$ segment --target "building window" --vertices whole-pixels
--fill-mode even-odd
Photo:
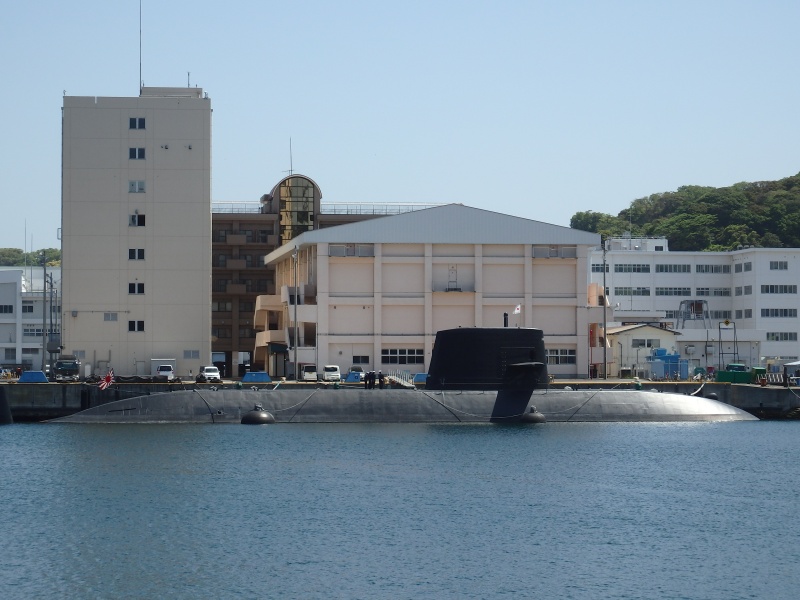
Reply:
[[[33,313],[33,304],[31,303],[23,303],[22,308],[22,313]]]
[[[222,339],[229,339],[231,336],[231,331],[230,327],[213,327],[211,332],[212,338],[217,337],[215,338]]]
[[[711,295],[715,297],[731,297],[731,288],[711,288]]]
[[[129,320],[128,323],[128,332],[140,332],[144,331],[144,321],[140,320],[139,321]]]
[[[743,317],[743,312],[741,309],[737,309],[735,312],[735,319],[738,320],[742,319]]]
[[[752,309],[745,309],[744,312],[744,318],[747,319],[751,319],[752,317]]]
[[[741,296],[742,294],[742,288],[741,286],[737,286],[736,288],[735,286],[735,296]]]
[[[635,338],[631,340],[631,348],[661,348],[660,339],[637,339]]]
[[[200,351],[198,350],[184,350],[183,357],[184,359],[188,360],[195,359],[199,359],[200,357]]]
[[[716,264],[704,265],[698,264],[695,269],[696,273],[719,274],[730,274],[730,265],[720,265]]]
[[[614,269],[614,273],[650,273],[650,264],[615,264]]]
[[[381,364],[424,364],[424,358],[423,349],[381,349]]]
[[[4,359],[7,361],[15,361],[16,359],[16,352],[15,348],[5,348],[4,351]]]
[[[13,305],[0,305],[0,314],[13,314],[14,310],[13,309]]]
[[[696,290],[696,295],[699,296],[710,296],[710,288],[704,287],[700,288],[699,286]]]
[[[749,272],[752,271],[752,262],[745,262],[744,265],[744,270],[745,272]]]
[[[129,193],[145,193],[145,180],[129,180]]]
[[[784,285],[761,285],[761,294],[797,294],[797,285],[793,284],[788,284]]]
[[[255,310],[255,303],[251,301],[243,301],[239,300],[239,313],[253,313]]]
[[[748,286],[744,286],[743,292],[744,290],[744,295],[752,295],[752,285],[746,285]]]
[[[549,348],[546,350],[547,356],[547,365],[576,364],[576,351],[573,349],[555,349]]]
[[[108,312],[104,313],[104,321],[109,322],[116,322],[118,319],[118,313],[114,312]]]
[[[688,264],[657,264],[655,273],[691,273],[691,266]]]
[[[129,283],[129,294],[133,294],[140,295],[144,294],[144,283]]]
[[[687,287],[656,287],[655,292],[655,296],[678,296],[687,297],[691,296],[691,288]]]
[[[133,214],[129,216],[129,226],[134,227],[141,227],[145,226],[145,215],[139,214]]]
[[[788,270],[788,261],[770,261],[770,270]]]
[[[129,159],[144,160],[145,158],[145,148],[129,148]]]
[[[766,341],[792,341],[796,342],[798,339],[797,332],[767,332],[766,337]]]
[[[331,244],[329,247],[329,256],[334,257],[349,257],[353,256],[364,257],[370,257],[374,256],[374,248],[373,244]]]
[[[365,356],[361,355],[363,356],[353,356],[352,359],[352,364],[355,365],[368,365],[370,362],[370,358],[369,356]]]
[[[145,130],[145,118],[129,118],[129,129],[134,129]]]
[[[232,312],[232,302],[228,301],[219,301],[217,302],[211,302],[211,308],[212,312]]]
[[[761,317],[766,318],[797,318],[797,308],[761,308]]]
[[[710,318],[717,320],[730,320],[732,317],[732,311],[728,310],[711,310],[710,313]]]
[[[734,269],[735,273],[741,273],[742,271],[742,263],[737,263],[734,265]]]
[[[129,260],[144,260],[145,256],[145,252],[144,249],[129,249]]]
[[[598,263],[592,263],[591,268],[592,272],[597,272],[601,273],[605,271],[607,274],[609,271],[609,266],[608,264]],[[605,265],[605,270],[604,268]]]
[[[615,295],[624,296],[650,296],[650,288],[646,287],[615,287],[614,290]]]
[[[252,328],[244,326],[239,328],[239,339],[246,339],[255,338],[255,330]]]

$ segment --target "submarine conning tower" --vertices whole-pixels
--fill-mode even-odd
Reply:
[[[457,328],[437,332],[432,353],[425,389],[440,390],[531,390],[547,386],[548,380],[545,349],[542,330],[533,328]]]

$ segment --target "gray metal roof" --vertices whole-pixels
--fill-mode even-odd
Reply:
[[[448,244],[540,244],[585,245],[595,246],[601,244],[601,236],[597,234],[458,204],[448,204],[431,208],[305,232],[286,245],[269,254],[264,262],[271,262],[293,251],[295,245],[301,247],[323,243],[425,243]]]

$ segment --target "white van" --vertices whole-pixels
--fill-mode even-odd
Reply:
[[[306,364],[308,365],[303,365],[301,373],[302,373],[301,378],[302,381],[317,381],[318,377],[315,365],[310,365]]]
[[[325,381],[332,381],[337,382],[341,381],[341,377],[340,370],[338,365],[326,365],[323,367],[322,380]]]

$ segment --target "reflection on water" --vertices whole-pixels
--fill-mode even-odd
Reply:
[[[795,422],[670,424],[551,424],[533,427],[504,427],[489,425],[280,425],[263,427],[180,425],[14,425],[0,429],[1,501],[8,519],[2,534],[3,594],[4,598],[57,597],[105,598],[288,597],[317,598],[483,598],[531,596],[569,598],[789,598],[797,588],[800,548],[792,527],[800,469],[794,456]]]

